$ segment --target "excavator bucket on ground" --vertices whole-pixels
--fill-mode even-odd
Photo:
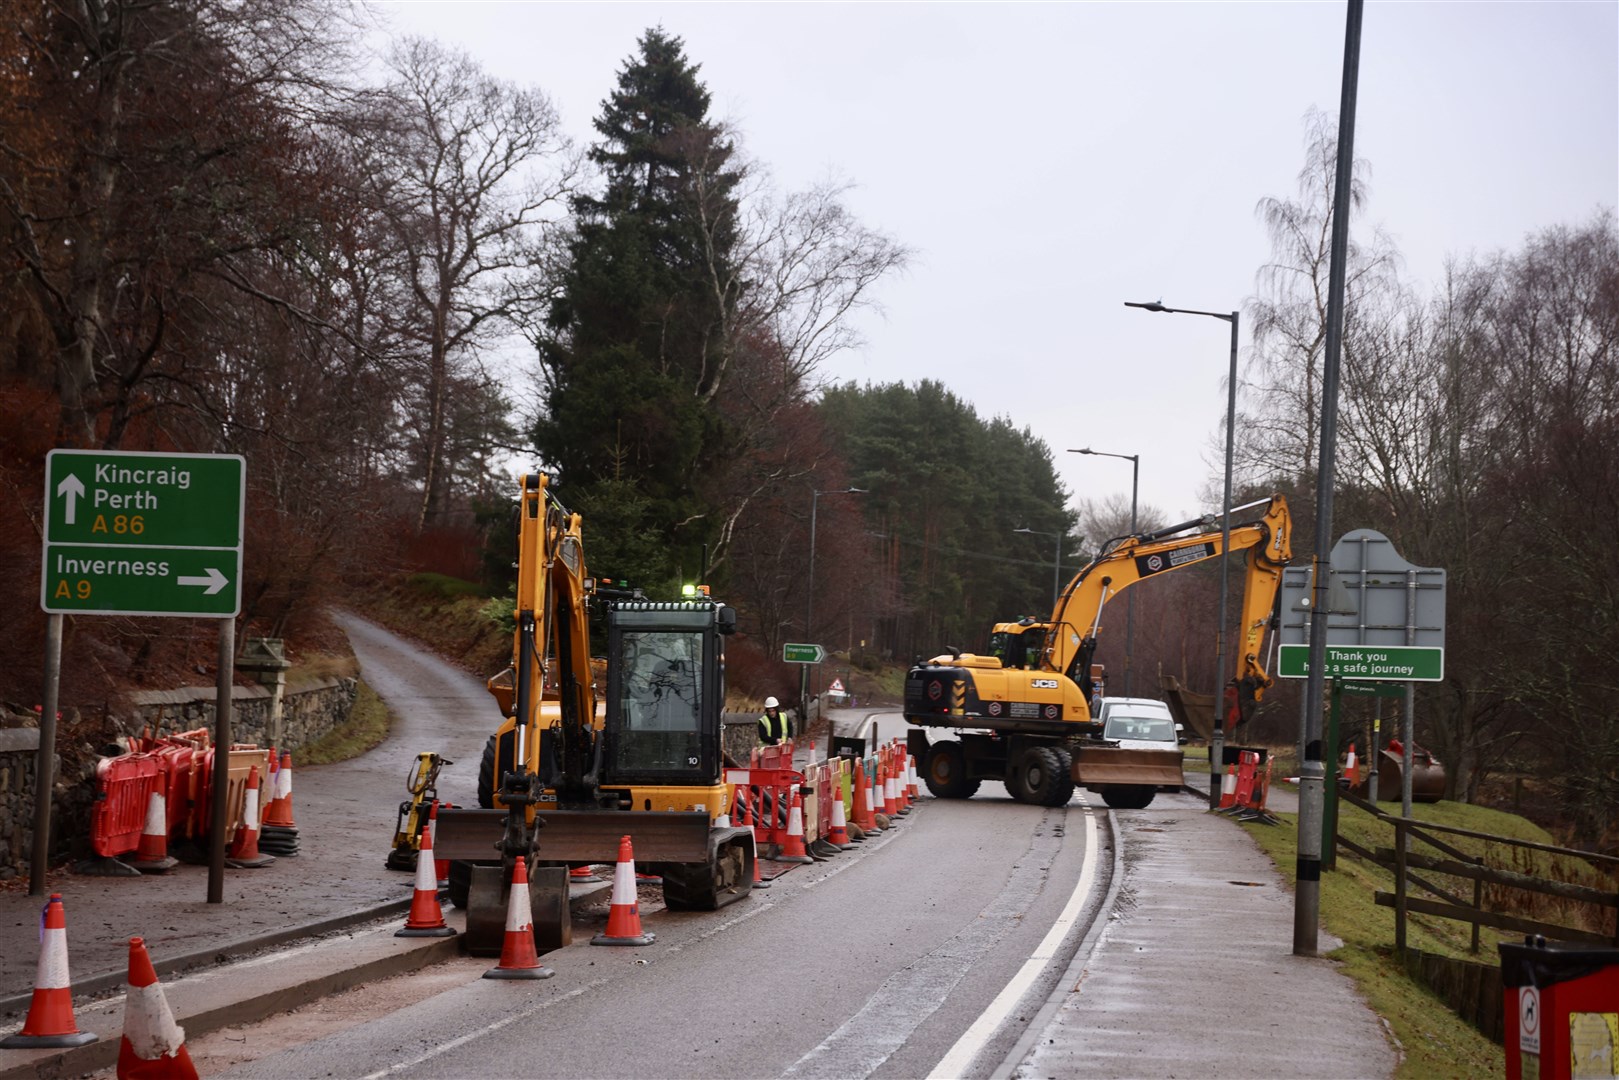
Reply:
[[[1177,750],[1155,750],[1129,749],[1099,744],[1095,746],[1080,746],[1074,754],[1072,775],[1076,783],[1088,787],[1107,785],[1147,786],[1157,788],[1179,788],[1183,783],[1183,754]]]
[[[1413,747],[1412,800],[1419,803],[1429,803],[1442,801],[1446,782],[1446,771],[1443,765],[1426,750]],[[1402,755],[1385,748],[1380,753],[1376,801],[1399,801],[1402,797]],[[1367,779],[1364,775],[1359,783],[1350,790],[1358,795],[1366,797]]]

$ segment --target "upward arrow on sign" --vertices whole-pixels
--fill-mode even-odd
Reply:
[[[76,525],[76,505],[77,499],[85,494],[86,490],[83,484],[74,473],[70,473],[57,485],[56,493],[65,498],[64,524],[69,525]]]

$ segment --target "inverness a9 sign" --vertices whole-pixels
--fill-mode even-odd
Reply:
[[[52,613],[173,615],[227,617],[239,613],[246,461],[239,455],[158,454],[112,451],[53,450],[46,456],[46,520],[41,599],[43,610]]]

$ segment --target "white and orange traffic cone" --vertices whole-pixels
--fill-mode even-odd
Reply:
[[[271,797],[262,816],[259,843],[261,851],[275,856],[294,857],[298,855],[298,832],[292,815],[291,782],[291,753],[282,753],[278,764],[272,751],[271,760],[276,764],[271,773]]]
[[[906,757],[907,779],[911,800],[915,801],[921,797],[921,789],[914,756],[907,753]]]
[[[1224,778],[1222,782],[1219,809],[1225,810],[1234,806],[1236,802],[1236,764],[1228,764]]]
[[[282,752],[278,777],[279,798],[281,803],[281,813],[284,821],[280,823],[290,827],[295,827],[292,796],[292,760],[290,752]]]
[[[742,788],[739,784],[736,788],[735,807],[735,815],[738,826],[750,829],[755,851],[753,863],[752,888],[757,889],[769,888],[771,883],[762,877],[758,852],[757,830],[754,826],[749,804]]]
[[[423,829],[421,847],[418,854],[412,903],[405,927],[397,931],[395,936],[408,937],[445,937],[454,935],[455,931],[447,926],[438,898],[435,862],[433,858],[433,838],[431,828]]]
[[[882,812],[892,819],[899,812],[893,768],[891,763],[885,763],[882,767]]]
[[[853,801],[853,814],[854,824],[861,830],[868,833],[877,830],[868,775],[863,761],[857,761],[851,782]]]
[[[627,835],[621,837],[618,859],[616,866],[608,922],[605,931],[594,936],[591,945],[628,945],[632,946],[651,945],[656,935],[643,932],[639,912],[632,839]]]
[[[66,936],[65,915],[61,894],[52,894],[44,910],[40,952],[33,995],[27,1017],[20,1031],[0,1040],[0,1048],[22,1049],[75,1047],[95,1041],[98,1037],[92,1032],[78,1031],[73,1011]]]
[[[802,797],[798,790],[794,788],[788,816],[787,834],[780,853],[772,861],[796,863],[813,863],[814,859],[809,855],[805,845],[805,838]]]
[[[518,858],[514,864],[508,903],[507,922],[500,961],[496,967],[485,972],[483,978],[539,980],[554,977],[554,970],[543,966],[539,961],[535,944],[528,879],[525,858]]]
[[[843,801],[835,787],[831,798],[830,823],[827,842],[840,850],[849,850],[853,845],[848,833]]]
[[[270,865],[276,857],[260,853],[258,844],[260,825],[259,784],[257,766],[251,766],[249,773],[244,802],[244,820],[230,848],[227,860],[228,864],[237,868],[258,868]]]
[[[1348,786],[1352,789],[1358,785],[1359,781],[1358,773],[1359,769],[1355,745],[1352,741],[1349,746],[1343,773],[1348,782]]]
[[[134,937],[129,940],[129,957],[123,1030],[116,1070],[118,1080],[197,1080],[198,1074],[184,1044],[184,1031],[175,1021],[142,938]]]
[[[143,873],[166,873],[178,864],[178,860],[168,855],[168,830],[166,800],[163,791],[163,778],[160,776],[149,797],[143,831],[133,858],[126,860],[128,864]]]

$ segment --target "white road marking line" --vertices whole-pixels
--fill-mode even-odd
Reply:
[[[980,1016],[956,1042],[929,1075],[928,1080],[949,1080],[963,1076],[975,1057],[988,1043],[1051,961],[1085,906],[1096,874],[1097,858],[1097,828],[1094,814],[1087,809],[1085,813],[1085,856],[1079,880],[1065,907],[1032,955]]]

